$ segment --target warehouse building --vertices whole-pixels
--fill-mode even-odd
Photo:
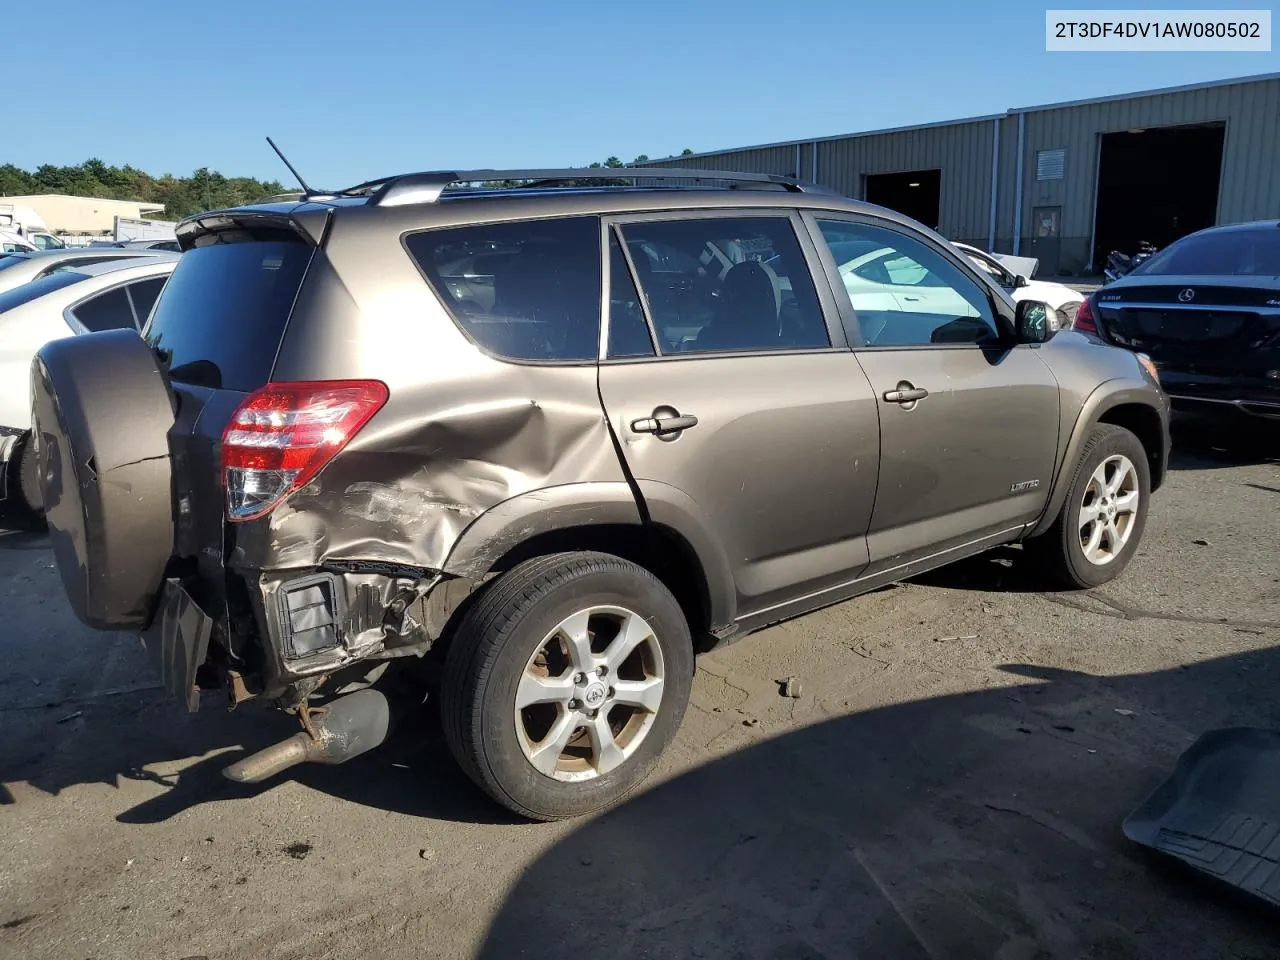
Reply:
[[[1005,113],[931,124],[695,154],[653,163],[795,176],[906,213],[950,238],[996,251],[1040,258],[1040,275],[1087,273],[1101,265],[1112,248],[1130,252],[1143,240],[1162,246],[1187,233],[1215,224],[1280,217],[1280,73],[1009,110]]]
[[[24,206],[34,210],[52,232],[63,235],[109,235],[113,230],[115,216],[136,219],[149,217],[163,212],[164,204],[52,194],[0,196],[0,203]]]

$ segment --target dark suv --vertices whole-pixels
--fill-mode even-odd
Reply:
[[[60,574],[78,616],[93,627],[141,631],[173,694],[195,710],[201,688],[274,701],[300,717],[304,731],[226,769],[230,778],[256,782],[302,760],[339,762],[378,744],[388,731],[389,701],[375,684],[395,657],[441,657],[440,700],[445,733],[458,762],[494,799],[529,818],[554,819],[599,810],[635,789],[675,733],[688,703],[695,652],[1000,544],[1022,541],[1059,583],[1082,588],[1113,579],[1131,559],[1168,460],[1168,404],[1144,358],[1076,332],[1051,332],[1042,303],[1014,303],[938,235],[895,213],[775,176],[656,169],[416,173],[296,201],[198,214],[177,228],[184,254],[143,332],[106,332],[49,344],[33,364],[35,436],[42,488]],[[632,178],[635,186],[590,185],[599,176]]]

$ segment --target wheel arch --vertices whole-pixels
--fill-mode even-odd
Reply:
[[[678,600],[700,645],[709,646],[731,626],[737,608],[728,563],[707,522],[691,499],[670,485],[640,481],[643,499],[638,503],[631,485],[621,482],[569,484],[526,493],[497,505],[475,520],[459,538],[441,572],[478,581],[503,572],[532,557],[569,551],[594,551],[616,555],[645,567],[662,581]]]
[[[1148,383],[1126,379],[1108,381],[1096,387],[1082,406],[1060,461],[1044,514],[1028,536],[1034,537],[1044,533],[1052,526],[1064,504],[1073,471],[1093,427],[1100,423],[1107,423],[1122,427],[1135,434],[1146,452],[1151,476],[1151,490],[1155,491],[1163,482],[1166,473],[1169,452],[1168,413],[1152,403],[1153,389]]]

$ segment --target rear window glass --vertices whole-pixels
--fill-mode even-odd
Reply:
[[[1132,272],[1136,275],[1280,276],[1280,228],[1272,227],[1259,229],[1222,231],[1185,237],[1157,253]]]
[[[70,270],[66,270],[46,275],[40,278],[13,288],[0,294],[0,313],[34,300],[49,293],[86,279],[87,275]]]
[[[501,357],[518,360],[569,362],[593,360],[597,357],[601,306],[600,231],[598,217],[580,217],[547,220],[488,224],[428,231],[406,237],[406,246],[454,318],[480,346]]]
[[[26,262],[28,258],[24,256],[17,256],[9,255],[7,256],[0,256],[0,270]]]
[[[274,240],[266,242],[215,243],[195,248],[184,254],[167,282],[143,333],[173,379],[203,386],[249,392],[267,383],[290,312],[314,249],[303,242]]]

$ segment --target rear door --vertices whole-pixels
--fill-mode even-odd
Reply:
[[[602,401],[630,469],[656,521],[661,510],[681,503],[723,548],[737,591],[739,619],[782,608],[797,597],[829,589],[855,577],[867,564],[866,530],[873,504],[878,446],[876,404],[867,380],[844,345],[831,292],[814,284],[815,253],[794,214],[775,210],[666,213],[606,221],[608,264],[607,342],[598,374]]]
[[[828,265],[834,288],[844,290],[837,253],[862,243],[891,248],[899,279],[928,292],[917,300],[901,299],[895,308],[870,309],[853,298],[844,303],[850,340],[875,393],[881,429],[881,454],[876,497],[868,535],[871,573],[883,572],[941,552],[985,540],[1006,539],[1041,513],[1053,474],[1058,436],[1059,392],[1056,381],[1033,345],[1014,345],[1002,333],[990,291],[957,256],[911,228],[874,218],[821,215],[807,219],[814,233],[833,253]]]

